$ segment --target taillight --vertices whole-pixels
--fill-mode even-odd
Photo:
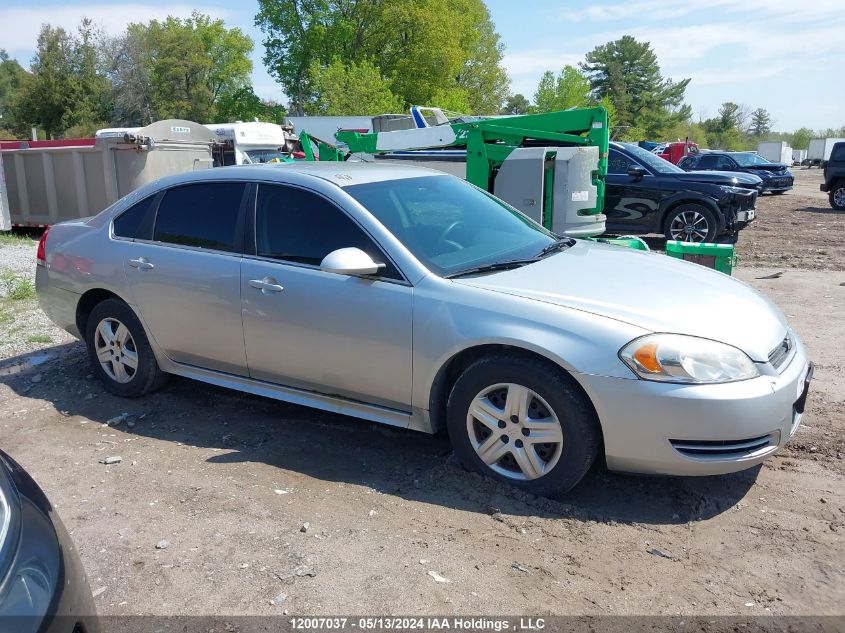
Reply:
[[[41,237],[37,249],[37,255],[36,253],[37,262],[43,265],[46,265],[46,244],[49,228],[44,231]]]

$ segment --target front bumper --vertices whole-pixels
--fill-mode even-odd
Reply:
[[[714,475],[739,471],[759,464],[787,442],[797,430],[803,409],[802,396],[806,397],[805,384],[810,367],[802,344],[796,339],[792,357],[779,374],[769,367],[765,371],[772,372],[751,380],[717,385],[685,385],[595,376],[579,376],[595,406],[602,426],[607,464],[610,470],[667,475]]]
[[[762,192],[787,191],[792,189],[794,184],[794,178],[790,177],[774,177],[762,183]]]

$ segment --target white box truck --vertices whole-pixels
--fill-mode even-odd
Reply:
[[[294,139],[291,128],[268,122],[238,122],[234,123],[224,123],[206,124],[216,135],[220,143],[215,150],[215,166],[220,166],[278,162],[288,157],[293,150]]]
[[[799,165],[803,164],[806,159],[807,155],[807,150],[799,149],[792,149],[792,165]]]
[[[816,138],[810,140],[806,159],[810,166],[815,166],[824,167],[825,163],[829,160],[833,146],[838,142],[845,141],[845,138]]]
[[[758,144],[757,153],[771,163],[778,163],[791,164],[792,160],[792,149],[785,141],[763,141]]]

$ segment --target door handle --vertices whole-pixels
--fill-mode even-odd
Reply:
[[[136,268],[140,270],[149,270],[154,268],[154,264],[150,263],[145,257],[141,257],[137,259],[132,259],[128,261],[129,266]]]
[[[279,285],[273,277],[264,277],[266,278],[255,280],[257,279],[249,280],[249,286],[262,291],[262,294],[269,294],[281,292],[284,290],[283,286]]]

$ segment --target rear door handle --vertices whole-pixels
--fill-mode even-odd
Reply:
[[[149,270],[154,268],[154,264],[150,263],[145,257],[141,257],[137,259],[132,259],[128,261],[129,266],[136,268],[140,270]]]
[[[281,292],[284,290],[283,286],[279,285],[273,277],[264,277],[266,278],[255,280],[249,280],[249,286],[262,291],[262,294],[272,294]]]

